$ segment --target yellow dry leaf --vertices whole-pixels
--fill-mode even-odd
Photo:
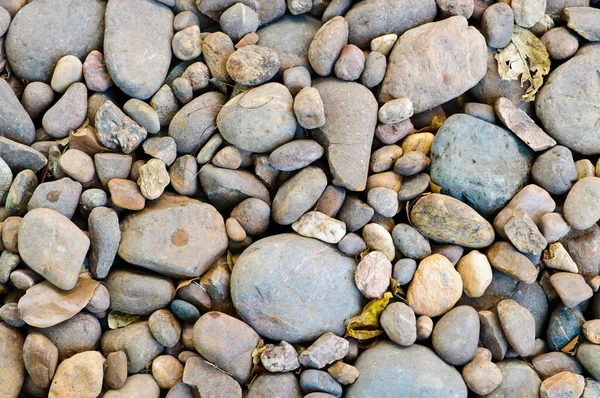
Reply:
[[[511,42],[505,48],[500,50],[495,56],[498,64],[498,71],[503,80],[520,80],[522,86],[527,80],[530,84],[523,98],[527,102],[534,100],[537,92],[543,84],[544,78],[550,71],[550,59],[546,48],[542,42],[532,33],[528,30],[517,26],[514,26]]]
[[[406,297],[406,293],[402,287],[401,287],[399,282],[395,279],[394,278],[390,278],[391,280],[390,285],[390,289],[393,295],[397,298],[401,300],[406,303],[407,302]]]
[[[578,335],[563,347],[561,350],[564,353],[569,353],[573,355],[575,354],[576,348],[579,342],[579,335]]]
[[[108,325],[110,329],[116,329],[124,327],[129,325],[141,319],[141,316],[128,314],[115,311],[111,311],[108,316]]]
[[[261,360],[260,359],[262,352],[264,352],[266,347],[265,346],[264,341],[261,339],[258,344],[252,352],[252,354],[251,354],[254,366],[255,366],[259,364]]]
[[[417,133],[428,132],[432,133],[435,132],[442,126],[443,122],[439,120],[437,116],[434,116],[430,125],[422,128],[417,131]]]
[[[384,331],[380,328],[379,319],[381,314],[388,304],[393,294],[387,291],[382,298],[370,301],[364,308],[361,314],[356,316],[351,319],[348,325],[346,335],[355,338],[360,342],[364,340],[368,340],[381,335]]]

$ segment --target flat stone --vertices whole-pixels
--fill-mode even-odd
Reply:
[[[416,114],[442,104],[475,86],[486,74],[486,46],[485,39],[474,27],[469,27],[465,18],[460,16],[456,16],[440,21],[422,25],[407,31],[394,47],[390,56],[387,70],[378,99],[383,102],[402,97],[410,99]],[[417,48],[423,48],[427,51],[416,51]],[[453,75],[453,79],[446,78]]]
[[[140,99],[147,99],[157,92],[165,80],[171,60],[171,40],[173,36],[173,12],[166,6],[151,0],[115,0],[107,4],[105,17],[106,25],[104,40],[104,54],[107,69],[116,86],[129,96]],[[140,65],[144,66],[142,74],[140,70]]]
[[[543,251],[547,245],[547,241],[541,233],[536,225],[524,211],[519,209],[513,212],[513,216],[508,220],[504,227],[504,231],[507,237],[514,246],[520,251],[527,254],[537,255]]]
[[[71,290],[75,285],[86,254],[90,244],[88,237],[67,218],[61,214],[51,209],[39,208],[27,213],[19,230],[19,253],[23,261],[31,268],[56,286],[64,290]],[[41,244],[41,240],[52,239],[53,245]]]
[[[577,374],[582,374],[582,368],[575,358],[562,352],[550,352],[534,357],[532,363],[533,367],[543,380],[565,371]]]
[[[468,306],[459,306],[454,308],[441,317],[434,327],[432,337],[431,335],[433,348],[438,355],[448,363],[452,365],[464,365],[472,360],[475,355],[479,338],[479,317],[476,310]]]
[[[183,382],[191,387],[192,390],[198,392],[200,396],[211,397],[225,396],[233,398],[242,398],[242,391],[240,385],[230,376],[207,362],[202,357],[191,357],[186,362],[183,377]]]
[[[560,144],[584,155],[591,155],[600,153],[600,134],[595,126],[597,121],[595,110],[600,102],[600,92],[595,89],[598,79],[594,71],[600,68],[599,48],[591,46],[587,52],[581,51],[573,57],[552,71],[541,90],[536,96],[536,114],[542,123],[546,132]],[[587,87],[588,89],[582,91],[580,87]]]
[[[0,129],[2,136],[23,144],[29,145],[34,142],[35,134],[35,128],[30,116],[21,104],[9,84],[4,79],[0,79],[0,108]]]
[[[304,366],[312,368],[320,369],[336,361],[344,358],[348,352],[349,344],[346,339],[339,337],[332,333],[328,332],[319,337],[316,341],[300,354],[298,358],[299,362]]]
[[[99,0],[87,0],[83,1],[73,0],[45,0],[24,6],[14,18],[7,34],[5,43],[7,55],[11,68],[20,78],[32,81],[43,81],[49,84],[55,65],[63,55],[74,55],[82,60],[90,51],[101,49],[104,33],[104,17],[106,2]]]
[[[315,139],[324,147],[330,170],[333,176],[333,184],[354,191],[363,191],[366,187],[371,147],[377,121],[378,106],[374,96],[366,87],[354,82],[344,82],[334,78],[318,79],[313,85],[319,92],[324,104],[326,121],[324,126],[313,131]],[[346,104],[344,107],[339,107],[340,102]]]
[[[499,398],[513,396],[518,396],[536,398],[540,398],[539,390],[541,385],[541,381],[535,371],[531,368],[529,364],[524,361],[515,359],[511,359],[497,363],[498,368],[502,371],[502,383],[493,391],[485,396],[485,398]]]
[[[349,42],[358,46],[364,49],[369,47],[370,41],[385,34],[392,33],[399,36],[410,29],[431,21],[435,18],[437,11],[435,0],[417,1],[419,0],[404,0],[397,2],[386,0],[369,0],[354,5],[344,16],[348,22],[349,28]],[[374,52],[379,50],[371,48]]]
[[[585,39],[593,42],[600,41],[600,29],[598,25],[600,22],[600,11],[591,7],[567,7],[563,9],[562,18],[567,22],[567,26],[572,29]]]
[[[28,203],[27,207],[28,211],[38,208],[48,208],[56,211],[68,218],[72,218],[78,206],[82,190],[82,185],[78,182],[73,181],[69,178],[64,178],[56,181],[46,182],[38,185]]]
[[[600,379],[600,345],[596,345],[588,342],[585,342],[578,347],[576,355],[577,359],[588,373],[597,380]]]
[[[0,339],[3,349],[0,355],[0,378],[2,382],[0,386],[0,394],[9,397],[15,397],[19,395],[25,379],[26,373],[25,367],[23,363],[23,348],[24,340],[19,330],[10,326],[3,322],[0,322]]]
[[[0,137],[0,156],[13,172],[18,172],[27,169],[36,172],[46,166],[48,162],[47,158],[40,152],[27,146],[11,140],[4,137]]]
[[[336,397],[341,397],[342,391],[341,385],[331,376],[327,372],[313,369],[308,369],[301,373],[300,378],[300,385],[303,392],[308,393],[320,392],[330,394]]]
[[[572,340],[581,333],[585,319],[581,311],[578,307],[572,308],[568,308],[561,304],[553,311],[550,317],[547,330],[547,340],[549,348],[555,351],[559,351]]]
[[[441,187],[441,191],[463,201],[485,216],[489,216],[501,209],[526,183],[533,158],[533,152],[507,130],[468,115],[456,114],[447,119],[437,133],[431,149],[431,160],[430,173],[432,181]]]
[[[508,342],[503,331],[497,314],[488,310],[479,311],[480,327],[480,339],[484,347],[490,350],[491,353],[494,360],[499,361],[504,359],[508,348]]]
[[[535,337],[535,321],[532,314],[525,308],[513,300],[508,299],[500,302],[497,307],[499,319],[506,337],[511,346],[520,356],[525,357],[529,356],[533,352]]]
[[[281,234],[259,240],[244,251],[237,261],[231,276],[231,292],[234,305],[242,318],[262,336],[274,340],[284,340],[291,343],[311,341],[328,331],[340,335],[344,333],[346,325],[350,318],[361,310],[363,303],[362,296],[354,284],[354,273],[356,265],[353,259],[346,257],[334,247],[314,239],[305,238],[292,234]],[[331,293],[327,295],[316,294],[326,289]],[[287,260],[283,262],[276,260],[281,256]],[[299,264],[303,265],[294,272],[290,274]],[[327,277],[322,277],[325,270]]]
[[[496,114],[501,122],[524,142],[534,151],[538,152],[552,147],[556,145],[556,141],[545,133],[540,127],[536,125],[529,115],[514,105],[510,99],[501,97],[496,100],[495,107]]]
[[[102,391],[102,385],[104,373],[104,364],[105,360],[101,353],[94,351],[90,351],[77,354],[70,358],[60,363],[57,369],[49,391],[48,398],[96,398]]]
[[[263,183],[253,174],[244,170],[232,170],[216,167],[209,163],[201,168],[199,177],[202,188],[211,202],[220,209],[229,208],[233,208],[246,199],[251,198],[256,198],[261,200],[267,204],[271,203],[269,192]]]
[[[319,144],[312,140],[294,140],[283,145],[275,149],[269,156],[269,163],[276,169],[282,171],[293,171],[307,166],[322,157],[324,150]]]
[[[495,234],[491,225],[472,208],[460,201],[450,196],[439,194],[429,194],[418,199],[410,211],[410,220],[412,225],[427,237],[436,242],[455,244],[466,247],[475,248],[481,248],[489,246],[495,238]]]
[[[600,218],[600,178],[596,177],[586,177],[576,182],[569,192],[565,201],[563,212],[565,219],[573,228],[580,230],[584,230],[593,226]]]
[[[227,246],[227,238],[223,218],[212,206],[187,197],[166,195],[146,207],[143,211],[129,215],[121,223],[121,239],[118,252],[119,256],[128,262],[154,271],[166,275],[184,278],[190,278],[199,276],[224,253]]]
[[[531,261],[524,255],[516,250],[510,243],[504,242],[496,242],[487,250],[487,256],[490,263],[494,268],[512,277],[513,278],[526,283],[532,283],[536,281],[539,271]]]
[[[318,167],[310,166],[300,171],[282,185],[277,192],[273,200],[272,207],[272,216],[274,221],[282,225],[287,225],[291,224],[297,220],[314,206],[319,198],[322,194],[327,185],[327,178],[324,172]]]
[[[592,288],[588,285],[583,277],[579,274],[568,272],[557,272],[550,277],[550,282],[566,307],[572,308],[589,299],[593,296]]]
[[[547,398],[556,398],[564,396],[575,397],[579,397],[583,393],[585,385],[585,380],[583,376],[574,374],[570,372],[561,372],[543,381],[542,383],[540,392],[542,397]]]
[[[383,341],[363,352],[356,361],[355,366],[360,371],[360,376],[355,383],[348,387],[345,396],[349,398],[362,398],[368,396],[384,396],[391,391],[400,391],[407,396],[440,396],[458,398],[467,397],[467,388],[462,378],[456,369],[442,361],[432,350],[424,346],[417,344],[407,347],[401,347],[390,341]]]

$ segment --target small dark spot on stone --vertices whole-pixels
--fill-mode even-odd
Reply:
[[[177,229],[171,236],[171,243],[177,247],[181,247],[187,245],[188,241],[188,233],[181,229]]]
[[[48,192],[46,198],[49,202],[53,203],[57,202],[60,197],[60,191],[54,190]]]

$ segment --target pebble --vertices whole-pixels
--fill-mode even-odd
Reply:
[[[516,0],[515,2],[511,2],[511,6],[513,10],[516,25],[525,28],[529,28],[535,25],[544,15],[546,6],[546,2],[542,0]]]
[[[342,393],[342,386],[331,376],[327,372],[313,369],[304,370],[300,375],[300,383],[303,393],[323,392],[339,397],[340,397]]]
[[[170,178],[164,162],[159,159],[151,159],[144,165],[139,168],[139,173],[140,175],[137,181],[138,186],[140,187],[140,191],[145,198],[149,200],[153,200],[158,198],[163,194],[164,190],[170,183]]]
[[[242,398],[241,387],[232,377],[213,366],[200,357],[192,357],[185,363],[183,378],[183,382],[189,386],[195,391],[198,391],[200,395],[209,396],[218,396],[218,394],[222,394],[228,397],[237,398]]]
[[[493,276],[491,266],[486,256],[478,251],[477,250],[473,250],[458,261],[456,268],[457,272],[461,275],[464,291],[469,297],[481,297],[492,281]]]
[[[83,184],[90,182],[94,178],[95,174],[94,162],[91,157],[84,152],[76,149],[68,149],[59,159],[59,166],[64,173]]]
[[[201,47],[202,43],[199,26],[195,25],[191,25],[175,33],[172,39],[171,45],[172,47],[173,53],[178,59],[186,61],[197,58],[201,53],[202,48]]]
[[[457,306],[448,312],[439,320],[435,326],[431,337],[434,350],[443,360],[452,365],[464,365],[471,361],[474,357],[476,352],[479,336],[479,317],[476,310],[468,306]]]
[[[449,192],[459,199],[463,199],[466,203],[484,216],[491,215],[499,210],[525,185],[532,161],[533,153],[509,131],[468,115],[457,114],[448,118],[437,132],[435,140],[431,148],[431,160],[430,173],[432,181],[441,187],[442,192]],[[485,141],[485,148],[481,146]]]
[[[360,262],[357,267],[355,275],[355,282],[358,288],[365,297],[369,299],[381,298],[389,286],[392,269],[392,265],[386,255],[378,251],[374,251],[366,255]]]
[[[286,69],[283,73],[283,84],[287,87],[291,94],[295,97],[303,88],[311,86],[312,80],[310,73],[304,66],[297,66]]]
[[[473,0],[436,0],[436,3],[443,17],[447,18],[453,16],[460,15],[468,19],[470,18],[473,13],[474,8],[474,4]]]
[[[18,253],[18,231],[19,231],[23,221],[23,217],[12,216],[7,218],[3,223],[2,228],[2,242],[5,248],[6,249],[14,253]]]
[[[299,91],[294,100],[294,113],[298,122],[303,128],[312,129],[323,127],[326,121],[325,116],[325,112],[323,102],[317,89],[312,87],[305,87]]]
[[[323,192],[327,185],[327,178],[322,170],[314,166],[310,166],[303,169],[282,185],[277,192],[273,200],[272,209],[272,216],[274,221],[282,225],[289,225],[299,219],[302,215],[313,207]]]
[[[583,376],[567,372],[561,372],[543,381],[541,385],[540,396],[545,398],[562,397],[566,396],[573,397],[579,397],[583,392],[585,384],[585,381]]]
[[[502,374],[502,383],[489,395],[496,396],[525,396],[538,397],[541,384],[541,380],[529,364],[524,361],[516,359],[511,359],[496,363]]]
[[[304,168],[323,156],[323,148],[313,140],[301,139],[299,140],[294,140],[279,147],[272,152],[269,157],[269,164],[277,170],[284,171],[292,171]]]
[[[60,362],[80,352],[93,351],[98,345],[102,332],[100,324],[96,316],[82,312],[69,319],[49,328],[39,329],[38,331],[49,339],[58,348],[58,361]]]
[[[4,137],[0,137],[0,156],[11,169],[13,172],[17,172],[26,169],[36,172],[48,164],[48,159],[43,154],[36,150]]]
[[[363,227],[362,236],[363,239],[371,251],[378,251],[384,254],[389,261],[393,261],[395,257],[395,249],[392,236],[383,226],[373,222]]]
[[[182,380],[184,366],[175,358],[169,355],[163,355],[154,359],[152,363],[152,375],[161,389],[169,389]]]
[[[342,222],[317,211],[312,211],[305,214],[292,224],[292,229],[302,236],[315,238],[327,243],[338,244],[346,233],[346,225]]]
[[[358,370],[353,366],[340,361],[338,361],[331,366],[327,369],[328,373],[337,381],[341,384],[344,385],[352,384],[358,378],[360,374]]]
[[[77,82],[70,85],[63,95],[43,116],[42,123],[44,129],[51,137],[58,138],[63,138],[68,136],[71,130],[75,130],[82,125],[86,117],[87,111],[87,91],[86,86],[82,83]]]
[[[350,44],[344,47],[340,53],[338,58],[334,65],[334,72],[335,76],[342,80],[349,81],[357,80],[363,72],[365,65],[365,57],[362,51],[357,46]]]
[[[415,315],[412,309],[404,303],[397,302],[388,305],[382,313],[380,320],[381,325],[389,339],[402,346],[410,346],[417,340],[417,328]]]
[[[109,149],[119,149],[124,153],[129,153],[135,150],[147,136],[146,130],[140,126],[127,116],[115,105],[110,101],[106,101],[100,108],[96,114],[95,119],[95,123],[97,130],[97,135],[100,142]]]
[[[370,48],[372,52],[377,52],[387,57],[391,51],[398,38],[398,34],[392,33],[391,34],[387,34],[373,38],[370,43]]]
[[[586,283],[584,277],[578,274],[569,272],[559,272],[554,274],[550,278],[550,282],[566,307],[572,308],[587,300],[593,296],[593,292],[590,286]]]
[[[535,331],[535,321],[532,314],[524,307],[513,300],[508,299],[500,302],[497,307],[499,319],[506,337],[511,346],[520,356],[525,357],[529,356],[534,351]]]
[[[72,218],[76,210],[79,203],[82,190],[81,184],[66,177],[59,180],[42,183],[36,187],[27,206],[28,211],[38,208],[48,208],[56,211],[68,218]]]
[[[118,178],[112,178],[108,184],[108,188],[112,203],[119,207],[130,210],[142,210],[145,206],[146,198],[142,195],[138,186],[134,181]]]
[[[587,177],[577,181],[569,192],[565,201],[563,211],[565,219],[573,228],[582,230],[592,227],[600,218],[600,213],[596,210],[600,200],[600,178],[594,177]]]
[[[158,115],[161,128],[162,127],[168,126],[179,109],[179,104],[173,93],[171,87],[165,84],[151,97],[150,104],[156,111]]]
[[[123,107],[123,111],[150,134],[157,134],[160,130],[160,123],[158,114],[156,110],[146,103],[137,99],[133,98],[128,100]]]
[[[549,320],[547,332],[547,340],[549,348],[554,351],[559,351],[573,339],[580,334],[585,320],[581,311],[578,307],[572,308],[565,307],[564,305],[560,304],[552,313]]]
[[[368,88],[372,88],[380,84],[384,79],[387,68],[387,61],[386,56],[377,51],[372,51],[365,59],[364,69],[360,79],[361,83]]]
[[[343,253],[348,256],[355,256],[367,250],[367,246],[363,239],[358,235],[354,233],[347,233],[338,244],[338,249]]]
[[[223,138],[240,149],[255,152],[268,152],[289,141],[293,138],[296,127],[296,121],[293,114],[293,99],[286,87],[278,83],[268,83],[249,90],[243,95],[239,95],[230,100],[221,108],[216,121],[220,132]]]
[[[386,124],[392,124],[401,122],[409,118],[413,115],[413,106],[411,100],[407,98],[397,98],[387,102],[379,109],[378,116],[379,122]]]
[[[111,389],[119,389],[123,386],[127,379],[127,355],[122,351],[110,352],[106,357],[104,379],[107,385]]]
[[[530,217],[521,209],[517,209],[513,213],[512,217],[507,221],[504,227],[504,232],[512,244],[521,252],[527,254],[538,255],[548,245],[546,240]]]
[[[392,231],[392,236],[396,247],[405,257],[413,259],[420,260],[431,255],[431,247],[428,240],[424,236],[419,233],[419,231],[407,224],[397,224]]]
[[[49,387],[54,376],[58,362],[58,351],[55,345],[47,338],[42,334],[33,332],[28,334],[22,347],[23,353],[23,360],[25,368],[34,383],[38,386],[45,389]]]
[[[600,30],[597,25],[600,20],[600,12],[594,8],[588,7],[564,7],[562,14],[562,19],[566,22],[568,27],[572,29],[584,38],[590,41],[600,41]]]
[[[116,86],[129,96],[140,99],[147,99],[156,93],[162,85],[167,75],[169,65],[171,61],[171,42],[173,35],[173,12],[168,8],[163,6],[152,0],[135,0],[133,1],[117,1],[106,5],[104,43],[104,55],[107,69]],[[139,65],[144,65],[144,73],[141,77]],[[131,19],[130,15],[136,15],[136,19]],[[142,47],[145,51],[136,51]],[[151,56],[152,62],[148,62]]]
[[[194,305],[183,300],[173,300],[171,303],[171,309],[176,316],[181,320],[185,322],[193,322],[197,320],[200,316],[200,312]]]
[[[571,151],[567,148],[563,146],[557,145],[545,152],[536,159],[532,166],[531,172],[533,181],[553,195],[561,195],[567,193],[571,187],[577,180],[577,172]]]
[[[390,170],[394,167],[394,163],[401,157],[403,152],[401,147],[397,145],[386,145],[376,150],[371,154],[370,165],[371,171],[378,173]]]
[[[108,390],[104,395],[105,398],[124,398],[136,395],[141,391],[144,391],[144,395],[148,398],[160,398],[160,388],[154,378],[149,374],[134,374],[127,378],[122,387],[116,390]]]
[[[64,93],[71,84],[82,80],[83,66],[81,61],[76,56],[70,55],[66,55],[58,60],[52,76],[50,85],[55,92]]]
[[[561,352],[550,352],[535,357],[532,361],[533,367],[543,380],[547,379],[562,372],[567,372],[577,374],[582,374],[582,368],[575,358],[568,354]]]
[[[171,302],[171,297],[174,292],[174,287],[170,280],[143,271],[133,270],[118,269],[111,271],[105,281],[108,290],[111,298],[111,309],[129,314],[138,315],[148,315],[159,309],[166,307]],[[139,291],[138,286],[146,286],[143,292]]]
[[[148,324],[150,331],[155,339],[162,345],[169,348],[176,346],[180,338],[182,329],[180,323],[170,311],[166,309],[160,309],[153,312],[148,320]]]
[[[412,151],[414,152],[409,152],[400,157],[394,164],[394,172],[402,176],[412,176],[422,172],[428,167],[430,163],[430,159],[422,152],[418,151]]]
[[[270,80],[279,71],[280,65],[280,61],[277,52],[267,47],[256,45],[248,45],[242,47],[231,54],[227,60],[226,66],[227,72],[236,83],[246,86],[257,86]]]
[[[575,164],[577,172],[577,180],[580,180],[586,177],[593,177],[595,174],[595,170],[594,166],[590,160],[588,159],[581,159],[577,161],[576,160]]]
[[[487,250],[487,257],[492,267],[510,276],[515,279],[529,284],[536,281],[539,271],[531,261],[524,255],[515,249],[510,243],[504,242],[496,242]]]
[[[194,195],[198,190],[198,179],[197,181],[198,164],[195,158],[191,155],[185,155],[175,159],[175,160],[169,169],[169,174],[171,186],[175,189],[175,191],[181,195]]]
[[[502,382],[502,373],[495,363],[494,363],[489,360],[476,357],[474,359],[463,367],[462,375],[469,389],[475,393],[481,395],[491,394]]]
[[[454,306],[461,296],[463,288],[462,281],[459,274],[450,261],[440,254],[434,254],[421,261],[408,288],[407,295],[408,305],[413,309],[416,314],[434,317],[444,314]]]
[[[566,60],[570,58],[576,53],[579,48],[579,43],[576,35],[566,28],[564,27],[557,27],[551,29],[543,35],[540,39],[547,49],[551,59],[553,60],[560,61]]]
[[[316,33],[313,38],[308,51],[308,58],[311,66],[316,73],[321,76],[325,76],[330,75],[334,67],[334,64],[342,51],[348,42],[348,23],[345,18],[340,16],[333,18],[325,23],[321,27]]]
[[[533,222],[537,224],[546,213],[550,213],[555,210],[556,205],[554,201],[548,193],[548,192],[536,185],[530,184],[521,189],[496,217],[494,220],[494,226],[498,235],[505,236],[504,228],[509,219],[513,216],[515,211],[522,210],[529,216]]]
[[[321,369],[327,365],[344,358],[347,354],[349,345],[348,341],[329,332],[319,337],[318,339],[298,356],[298,360],[301,365],[311,368]]]
[[[195,348],[204,358],[214,363],[222,369],[232,375],[238,382],[243,383],[247,382],[250,376],[252,368],[252,352],[257,345],[260,339],[253,329],[241,321],[220,312],[208,312],[199,319],[194,326],[193,337]]]
[[[382,341],[373,347],[362,352],[354,365],[360,373],[360,377],[346,390],[345,396],[352,398],[364,397],[364,392],[368,391],[375,396],[382,396],[390,391],[401,391],[408,396],[421,396],[425,394],[432,396],[446,396],[467,397],[467,388],[458,371],[439,358],[430,348],[417,344],[407,347],[401,347],[390,341]],[[444,382],[432,382],[432,380],[444,380]]]
[[[597,380],[600,378],[600,346],[587,342],[583,343],[577,348],[576,357],[579,362],[586,371],[593,377]]]
[[[34,119],[46,112],[53,102],[55,97],[54,91],[52,89],[49,85],[43,82],[30,82],[25,88],[21,99],[23,107],[32,119]]]
[[[99,92],[103,92],[114,85],[114,84],[107,70],[103,54],[99,51],[93,49],[86,57],[85,61],[82,66],[83,75],[87,88],[92,91]]]
[[[201,186],[211,202],[220,208],[232,208],[244,200],[250,197],[258,198],[267,204],[271,202],[268,190],[257,177],[244,170],[230,170],[216,167],[212,165],[206,165],[201,168],[199,173]]]
[[[84,191],[81,195],[79,203],[81,210],[86,213],[91,211],[93,208],[106,205],[108,201],[106,192],[100,189],[92,188]]]
[[[302,396],[300,385],[298,380],[293,373],[275,374],[263,373],[254,380],[247,394],[248,398],[270,397],[274,395],[281,394],[282,396],[298,398]]]
[[[105,358],[98,351],[89,351],[77,354],[72,357],[61,362],[58,366],[50,388],[48,397],[57,398],[92,398],[97,397],[102,391]]]
[[[205,62],[209,69],[212,76],[221,81],[229,81],[230,79],[226,67],[227,60],[234,51],[233,41],[228,36],[221,32],[215,32],[205,37],[201,45],[201,52],[204,56]]]
[[[596,319],[585,322],[583,326],[583,333],[587,340],[588,340],[595,344],[600,344],[600,320]]]
[[[191,86],[194,91],[199,90],[208,86],[209,80],[209,72],[208,68],[204,63],[200,62],[195,62],[186,68],[184,72],[181,77],[185,79],[189,82]]]
[[[415,260],[407,258],[398,260],[395,264],[393,268],[392,277],[401,285],[405,285],[409,283],[412,279],[417,268],[417,264]]]
[[[469,102],[464,105],[464,113],[471,116],[475,117],[490,123],[496,123],[496,117],[494,108],[491,105],[473,102]],[[503,2],[498,4],[504,4]]]
[[[220,25],[224,32],[234,41],[238,41],[243,38],[246,34],[255,32],[259,25],[259,18],[257,13],[253,9],[242,3],[236,3],[223,12],[219,20]]]
[[[261,354],[261,362],[267,371],[272,372],[288,372],[293,371],[299,368],[300,364],[298,360],[298,355],[293,346],[285,341],[281,341],[281,343],[277,345],[271,344],[267,344],[264,351]]]

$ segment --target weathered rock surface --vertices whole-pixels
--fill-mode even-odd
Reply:
[[[14,93],[11,87],[4,79],[0,79],[0,108],[0,133],[5,137],[23,144],[30,145],[33,141],[35,137],[35,127],[29,115],[23,107]]]

